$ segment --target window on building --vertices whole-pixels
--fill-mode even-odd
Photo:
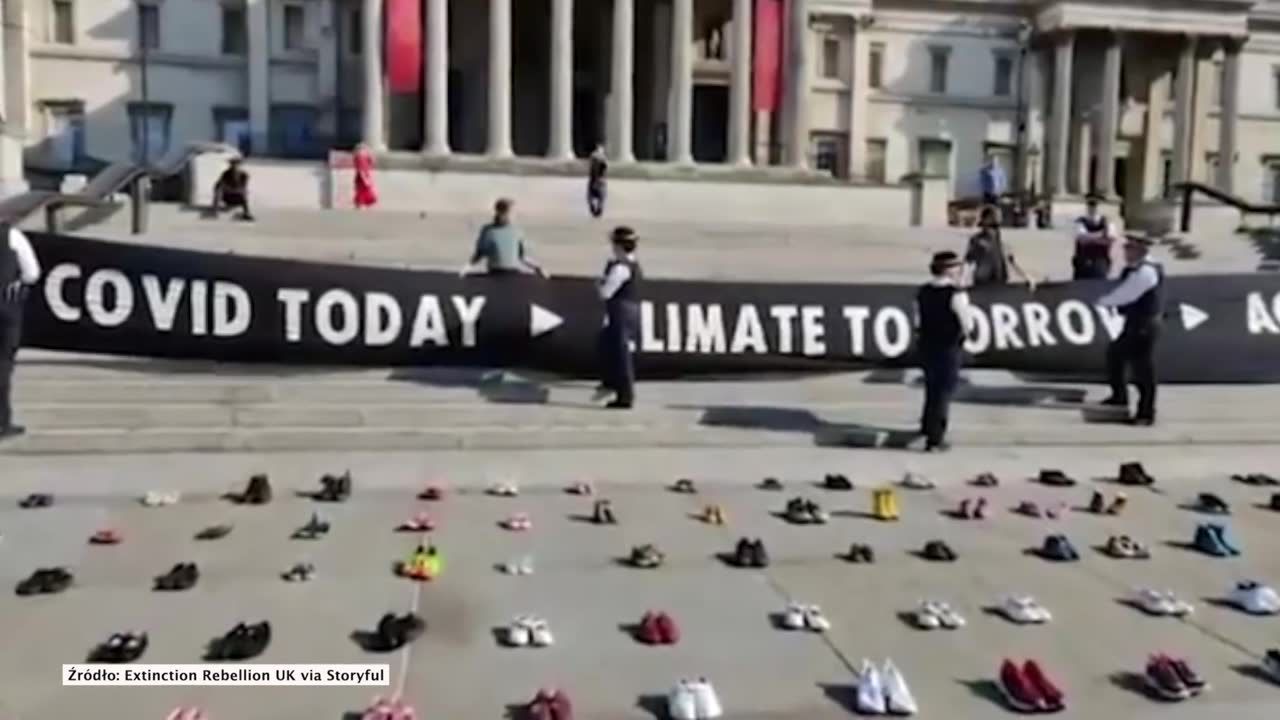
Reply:
[[[984,158],[992,158],[1003,172],[1007,184],[1011,185],[1013,180],[1016,154],[1016,146],[1004,143],[988,142],[984,144]]]
[[[951,141],[934,139],[921,139],[918,147],[919,155],[919,171],[926,176],[939,177],[951,177]]]
[[[814,133],[811,144],[814,167],[828,173],[833,177],[846,177],[845,136],[841,134]]]
[[[46,160],[50,166],[56,168],[73,169],[85,155],[85,124],[83,103],[79,101],[48,101],[41,103],[45,113],[47,144]]]
[[[283,46],[286,51],[292,51],[304,49],[306,43],[305,32],[305,6],[297,4],[285,4],[283,8]]]
[[[247,53],[247,33],[245,8],[241,7],[223,6],[221,10],[221,50],[224,55],[243,55]]]
[[[319,157],[323,152],[315,136],[317,112],[314,107],[298,105],[284,105],[271,107],[271,126],[270,149],[272,154],[288,158],[310,158]]]
[[[346,45],[348,53],[353,56],[359,56],[363,54],[363,16],[361,8],[353,8],[348,11],[347,17],[346,38]]]
[[[841,75],[840,61],[841,51],[840,37],[832,34],[822,35],[821,77],[829,79],[839,79]]]
[[[1262,202],[1269,204],[1280,204],[1280,157],[1274,156],[1266,156],[1262,158],[1263,170],[1263,183]]]
[[[51,11],[51,40],[56,43],[63,44],[73,44],[75,40],[74,11],[73,0],[52,0]]]
[[[151,50],[158,49],[160,45],[160,6],[152,3],[143,3],[138,5],[139,39],[141,47]]]
[[[930,60],[930,69],[929,92],[937,94],[946,94],[948,86],[948,75],[950,52],[950,47],[934,46],[929,48]]]
[[[155,163],[163,158],[169,150],[171,134],[172,106],[168,104],[133,102],[128,107],[134,162]]]
[[[233,108],[219,107],[214,109],[214,118],[215,136],[214,140],[239,149],[242,155],[248,155],[251,151],[251,138],[248,111],[243,108]]]
[[[880,89],[883,85],[883,63],[885,48],[882,43],[873,43],[870,48],[870,52],[868,60],[869,86],[874,89]]]
[[[886,139],[867,139],[865,178],[868,182],[886,183],[886,163],[887,143]]]
[[[1013,58],[1006,53],[999,53],[995,55],[994,70],[994,87],[993,94],[998,97],[1008,97],[1012,94],[1013,76]]]

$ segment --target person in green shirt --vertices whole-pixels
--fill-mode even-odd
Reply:
[[[462,276],[480,272],[482,266],[488,275],[508,275],[532,272],[542,277],[547,277],[547,273],[527,255],[523,233],[511,222],[513,200],[501,198],[495,204],[493,221],[482,228],[469,263],[460,271]]]

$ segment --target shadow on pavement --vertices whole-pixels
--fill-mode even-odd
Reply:
[[[760,406],[714,406],[697,408],[685,406],[672,406],[676,409],[699,409],[704,410],[699,422],[703,426],[805,433],[812,434],[815,444],[822,446],[906,449],[919,438],[916,431],[850,423],[832,423],[822,420],[809,410]]]

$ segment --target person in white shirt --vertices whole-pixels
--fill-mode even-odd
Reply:
[[[1075,233],[1075,248],[1072,260],[1074,280],[1093,279],[1106,279],[1109,275],[1112,263],[1111,256],[1111,248],[1117,236],[1114,227],[1108,218],[1099,211],[1099,196],[1091,195],[1086,199],[1086,213],[1077,219],[1074,227]]]
[[[1128,420],[1134,425],[1151,426],[1155,421],[1157,382],[1154,354],[1161,333],[1164,311],[1164,277],[1162,267],[1148,259],[1151,242],[1148,238],[1132,234],[1124,245],[1126,265],[1118,285],[1096,301],[1099,306],[1118,308],[1124,319],[1124,327],[1121,333],[1108,347],[1107,366],[1111,394],[1101,404],[1129,408],[1128,387],[1131,371],[1133,383],[1139,388],[1139,399],[1136,413]]]
[[[600,352],[601,382],[596,395],[601,399],[612,393],[616,397],[605,406],[611,409],[630,409],[634,402],[635,369],[631,346],[639,334],[639,308],[638,289],[644,273],[635,255],[638,239],[637,233],[631,227],[619,226],[610,233],[612,255],[606,264],[602,278],[597,282],[599,295],[605,306],[605,323],[600,336]]]
[[[918,289],[916,300],[919,323],[916,351],[925,374],[925,393],[920,432],[926,439],[926,452],[943,451],[950,448],[945,439],[949,421],[949,407],[959,380],[959,373],[963,363],[963,342],[973,327],[973,316],[967,291],[960,285],[965,265],[953,251],[935,253],[930,264],[932,279]]]
[[[8,240],[0,250],[0,440],[24,434],[25,428],[13,423],[11,400],[11,383],[16,354],[21,342],[21,325],[24,301],[29,290],[40,278],[41,270],[37,257],[28,239],[21,231],[6,224],[0,224],[0,231]]]

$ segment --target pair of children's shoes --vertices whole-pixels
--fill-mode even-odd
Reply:
[[[710,682],[704,678],[696,680],[681,680],[668,694],[668,714],[672,720],[707,720],[722,717],[723,709],[717,694]]]

